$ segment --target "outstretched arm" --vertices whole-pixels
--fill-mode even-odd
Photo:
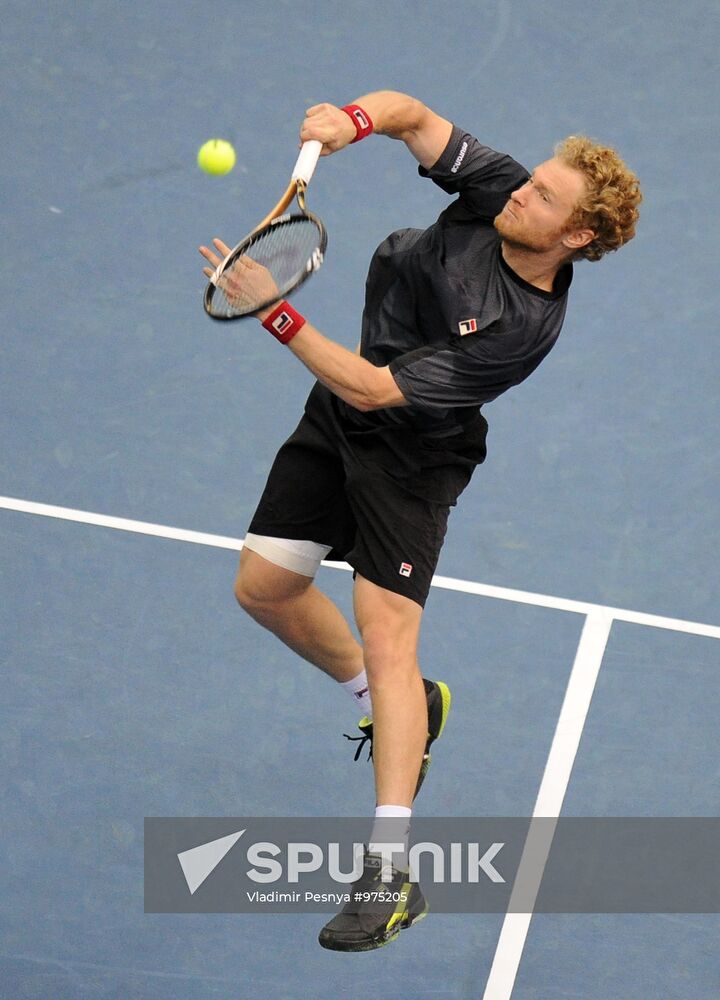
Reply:
[[[412,154],[423,167],[431,168],[444,150],[450,138],[452,123],[438,115],[420,101],[405,94],[393,91],[378,91],[359,97],[353,102],[361,107],[371,117],[375,132],[404,142]],[[349,117],[341,108],[326,103],[310,107],[301,126],[300,140],[318,139],[323,142],[323,155],[329,155],[350,144],[356,136],[354,124]]]
[[[341,345],[327,338],[306,320],[302,328],[287,346],[319,381],[355,409],[362,411],[406,405],[406,400],[387,366],[378,367]]]
[[[303,326],[288,344],[289,348],[320,382],[354,408],[363,411],[405,405],[406,401],[387,366],[379,367],[339,344],[328,339],[306,320]],[[272,278],[266,269],[249,258],[241,258],[226,276],[228,294],[237,289],[239,293],[245,288],[253,288],[252,296],[263,299],[272,285]],[[221,261],[232,251],[222,240],[214,239],[214,250],[203,245],[198,249],[209,265],[202,270],[209,279]],[[262,322],[275,310],[275,303],[255,314]]]

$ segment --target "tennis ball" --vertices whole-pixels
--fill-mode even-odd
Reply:
[[[202,145],[198,152],[197,161],[200,168],[205,172],[212,175],[223,175],[232,170],[236,161],[236,156],[232,143],[221,139],[211,139]]]

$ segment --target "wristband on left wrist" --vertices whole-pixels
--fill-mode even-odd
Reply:
[[[291,306],[289,302],[283,300],[262,322],[263,327],[275,337],[281,344],[288,344],[306,323],[305,318]]]

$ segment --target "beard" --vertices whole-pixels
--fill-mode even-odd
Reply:
[[[550,230],[542,230],[513,217],[505,209],[494,218],[494,227],[505,243],[514,249],[535,253],[544,253],[555,248],[569,229],[565,226]]]

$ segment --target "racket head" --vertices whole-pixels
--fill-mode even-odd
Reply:
[[[204,307],[209,316],[220,321],[238,319],[249,316],[291,293],[312,275],[322,265],[327,245],[327,233],[321,220],[308,211],[297,214],[280,216],[254,231],[235,247],[217,269],[209,282],[204,295]],[[245,259],[238,267],[248,260],[260,265],[267,270],[272,281],[255,282],[256,287],[249,291],[239,292],[236,283],[232,293],[222,277],[234,279],[238,272],[232,272],[241,257]]]

